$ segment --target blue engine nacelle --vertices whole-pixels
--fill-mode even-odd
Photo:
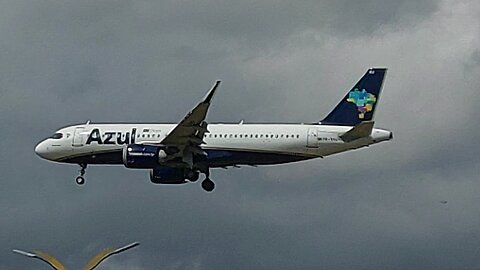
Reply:
[[[167,167],[159,167],[152,169],[150,172],[150,181],[156,184],[181,184],[186,183],[185,177],[186,173],[186,169]]]
[[[144,145],[138,144],[128,144],[123,149],[122,158],[124,165],[128,168],[134,168],[143,169],[154,168],[158,166],[163,162],[168,155],[167,151],[173,153],[172,149],[162,146]]]

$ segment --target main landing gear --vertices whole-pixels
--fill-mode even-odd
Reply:
[[[199,178],[199,172],[191,170],[188,170],[185,174],[185,178],[189,180],[191,182],[196,182]]]
[[[215,183],[210,179],[209,171],[208,170],[205,174],[206,177],[205,180],[202,181],[201,185],[204,190],[208,192],[212,192],[213,191],[215,187]]]
[[[84,176],[86,172],[87,164],[79,164],[81,168],[80,170],[80,174],[75,180],[78,185],[83,185],[85,183],[85,179]]]

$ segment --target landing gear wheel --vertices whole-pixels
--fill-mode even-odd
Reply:
[[[75,180],[78,185],[82,185],[86,182],[85,181],[84,177],[80,176],[78,176]]]
[[[202,181],[201,185],[204,190],[208,192],[210,192],[214,190],[215,186],[214,182],[208,178],[203,181]]]
[[[75,180],[78,185],[82,185],[85,184],[85,178],[82,176],[84,176],[86,172],[87,164],[79,164],[81,168],[80,171],[80,176],[78,176]]]
[[[190,182],[194,182],[198,181],[199,177],[199,173],[197,172],[192,172],[192,174],[188,175],[187,178]]]

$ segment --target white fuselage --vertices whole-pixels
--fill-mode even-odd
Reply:
[[[57,162],[80,164],[80,174],[76,179],[77,184],[81,185],[85,183],[84,175],[88,164],[123,164],[126,168],[149,169],[151,182],[158,184],[179,184],[198,181],[200,172],[206,176],[201,185],[205,191],[211,192],[216,185],[210,178],[210,168],[246,165],[269,165],[295,162],[325,156],[356,149],[392,139],[392,132],[374,127],[373,116],[386,72],[386,68],[370,68],[348,93],[340,101],[328,115],[317,124],[244,124],[243,121],[237,124],[211,124],[206,121],[209,107],[221,81],[216,81],[205,97],[176,124],[123,123],[109,124],[89,123],[62,128],[49,138],[36,145],[35,151],[40,157]]]
[[[366,146],[391,139],[392,133],[386,130],[374,128],[370,136],[358,139],[348,143],[343,141],[339,136],[353,127],[349,126],[338,126],[314,124],[208,124],[209,133],[205,134],[201,147],[207,151],[232,151],[244,153],[281,155],[285,156],[300,157],[302,159],[292,159],[292,161],[326,156],[337,153]],[[45,139],[36,146],[35,151],[41,157],[52,161],[72,163],[105,164],[121,164],[121,156],[117,156],[113,160],[109,157],[98,158],[103,155],[111,153],[118,155],[126,144],[159,144],[176,125],[172,124],[100,124],[88,123],[63,128],[57,131],[61,136]],[[284,159],[256,162],[254,155],[249,162],[235,161],[224,163],[220,166],[233,166],[239,164],[272,164],[292,162]]]

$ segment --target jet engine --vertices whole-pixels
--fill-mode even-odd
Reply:
[[[150,168],[154,168],[165,162],[167,157],[178,152],[178,149],[170,147],[162,146],[147,145],[135,144],[129,144],[124,147],[122,155],[123,164],[128,168],[146,169]]]
[[[152,169],[150,172],[150,181],[156,184],[181,184],[186,183],[185,177],[186,169],[167,167],[159,167]]]

